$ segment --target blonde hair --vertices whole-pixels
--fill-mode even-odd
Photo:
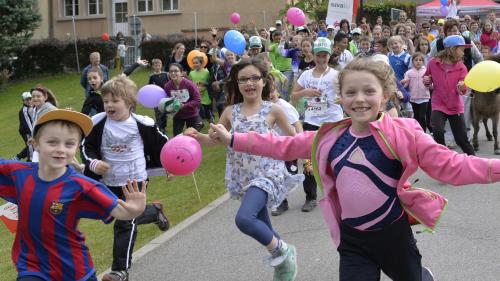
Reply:
[[[155,58],[151,60],[152,64],[158,64],[156,63],[162,64],[162,63],[161,59]]]
[[[182,43],[177,43],[173,46],[175,47],[172,49],[172,55],[174,55],[177,50],[181,47],[184,47],[185,49],[185,45]]]
[[[383,89],[384,93],[388,94],[392,97],[397,93],[398,89],[396,84],[396,80],[394,72],[391,66],[385,62],[377,60],[375,60],[371,57],[359,57],[356,58],[348,64],[346,66],[343,70],[341,70],[338,76],[338,84],[337,89],[341,96],[342,94],[342,86],[343,80],[348,73],[354,72],[358,72],[363,71],[368,72],[374,75],[379,81]]]
[[[459,46],[453,46],[455,47],[447,48],[437,53],[436,57],[442,61],[449,61],[453,63],[456,63],[462,61],[462,57],[457,56],[456,51],[455,51]]]
[[[119,74],[121,75],[116,76],[107,82],[102,86],[101,91],[103,97],[108,94],[111,94],[115,98],[122,98],[129,107],[135,108],[137,104],[137,87],[135,83],[124,74]]]
[[[400,36],[398,35],[394,35],[396,36],[391,36],[388,40],[387,44],[390,46],[393,42],[398,42],[402,45],[406,44],[405,43],[404,39]]]

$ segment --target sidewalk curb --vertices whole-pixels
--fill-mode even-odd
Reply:
[[[151,252],[164,243],[175,237],[179,232],[181,232],[200,219],[218,207],[229,199],[229,193],[226,192],[225,194],[213,201],[203,208],[194,214],[184,220],[163,234],[154,239],[133,253],[132,263],[139,259]],[[110,272],[111,268],[110,267],[97,276],[99,281],[102,279],[103,275]]]

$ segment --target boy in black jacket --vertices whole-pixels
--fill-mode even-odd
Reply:
[[[135,114],[131,111],[136,105],[137,88],[134,82],[123,75],[118,75],[103,85],[101,89],[105,112],[92,116],[94,126],[91,133],[83,141],[82,155],[85,165],[85,175],[101,181],[120,198],[124,197],[120,187],[129,179],[133,179],[139,182],[146,181],[149,173],[153,169],[162,170],[160,160],[160,152],[168,138],[158,130],[151,118]],[[103,277],[102,281],[128,281],[128,270],[131,264],[133,249],[137,233],[137,224],[156,223],[161,230],[166,231],[170,225],[163,211],[163,205],[160,203],[148,204],[142,215],[131,221],[116,220],[114,226],[113,260],[111,272]]]
[[[21,152],[12,158],[14,160],[20,160],[25,158],[29,162],[31,161],[32,151],[32,147],[26,142],[31,138],[33,129],[32,118],[32,97],[30,92],[23,92],[22,97],[23,105],[19,112],[19,133],[23,139],[26,145]]]

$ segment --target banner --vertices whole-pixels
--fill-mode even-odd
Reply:
[[[14,204],[9,202],[1,206],[0,207],[0,220],[2,220],[9,230],[13,233],[15,233],[17,229],[18,217],[18,210],[17,205]]]
[[[359,0],[329,0],[327,16],[326,20],[327,24],[331,24],[337,27],[342,19],[347,19],[351,24],[355,18],[358,6]]]

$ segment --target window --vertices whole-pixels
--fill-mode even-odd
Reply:
[[[167,11],[178,10],[179,8],[179,0],[162,0],[162,7],[163,11]]]
[[[115,22],[118,23],[127,23],[128,21],[128,17],[127,2],[116,2],[115,5]]]
[[[79,3],[78,5],[79,0],[64,0],[64,6],[63,8],[65,17],[69,17],[73,16],[73,11],[74,13],[74,15],[77,16],[79,15]],[[74,12],[73,9],[73,3],[74,5]]]
[[[137,11],[140,12],[152,12],[153,10],[153,0],[137,0]]]
[[[103,0],[88,0],[88,15],[98,15],[103,14]]]

